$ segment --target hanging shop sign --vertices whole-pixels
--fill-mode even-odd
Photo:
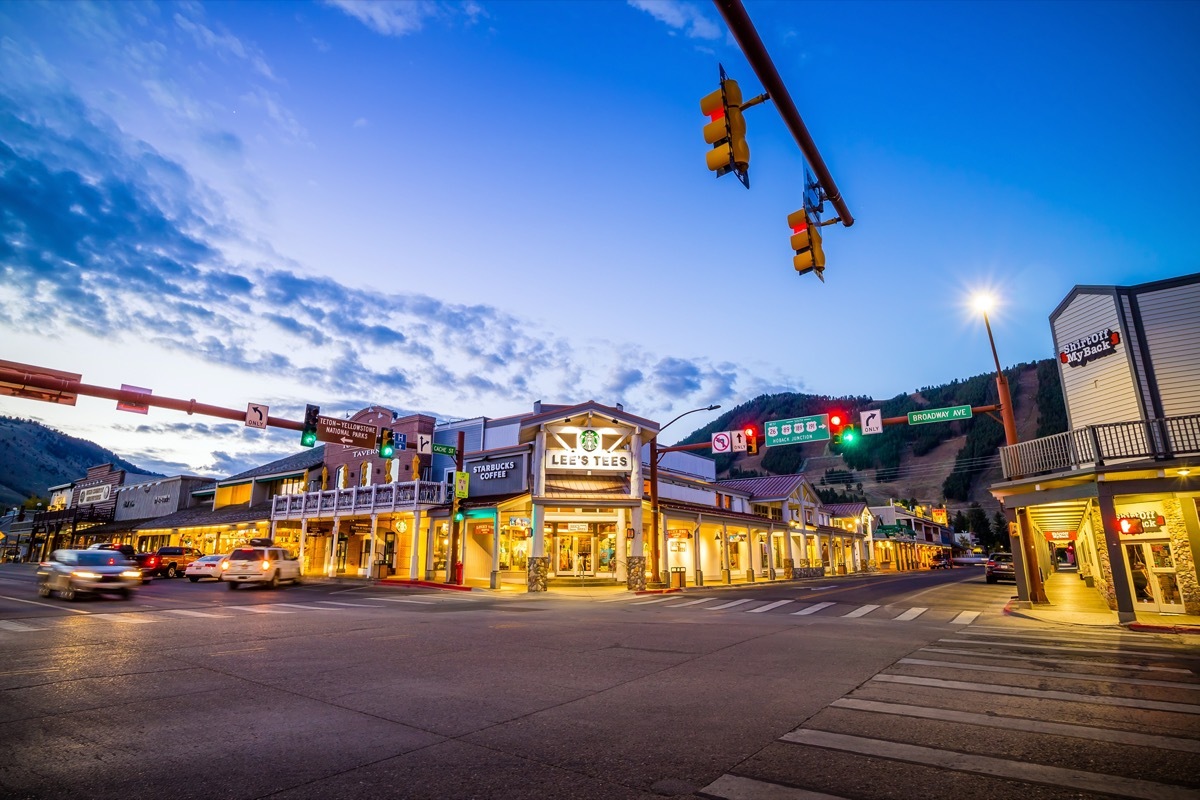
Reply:
[[[935,523],[944,526],[948,524],[948,509],[944,508],[934,508],[932,511],[932,518]]]
[[[732,543],[735,542],[741,542],[746,540],[746,534],[738,533],[734,533],[732,534],[728,534],[728,541]]]
[[[1136,510],[1128,509],[1118,511],[1118,518],[1141,522],[1138,531],[1129,530],[1121,532],[1156,533],[1161,532],[1166,526],[1165,517],[1156,509],[1143,509]]]
[[[1043,531],[1047,541],[1055,542],[1064,541],[1075,541],[1077,538],[1077,531],[1072,530],[1068,531]]]
[[[531,527],[531,520],[527,517],[520,517],[510,516],[508,519],[508,527],[527,528]]]
[[[629,451],[610,452],[597,450],[590,452],[581,448],[571,450],[557,449],[547,449],[545,464],[547,470],[581,472],[589,471],[598,472],[630,472],[633,463]]]
[[[668,529],[666,533],[669,539],[688,539],[692,537],[691,531],[687,529]]]
[[[1120,342],[1120,333],[1109,328],[1078,339],[1066,345],[1060,350],[1059,357],[1061,363],[1074,367],[1082,366],[1090,361],[1114,353],[1116,347]]]
[[[567,532],[586,533],[590,530],[588,523],[567,523],[565,527]]]

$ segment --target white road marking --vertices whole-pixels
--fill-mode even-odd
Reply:
[[[792,615],[808,615],[813,614],[825,608],[835,605],[833,602],[820,602],[796,612],[792,612]]]
[[[624,595],[604,600],[596,601],[599,603],[609,603],[620,602],[635,599],[640,595],[632,594]]]
[[[721,605],[704,609],[702,610],[721,610],[738,606],[752,601],[753,599],[745,598],[743,599],[735,600]]]
[[[270,608],[266,608],[259,606],[228,606],[228,610],[239,610],[251,613],[268,614],[268,613],[285,614],[289,614],[294,612]]]
[[[1107,696],[1086,695],[1077,693],[1035,689],[958,681],[885,674],[881,674],[868,679],[874,681],[994,694],[1055,700],[1070,702],[1178,712],[1192,714],[1200,714],[1200,705]]]
[[[368,608],[379,608],[379,606],[369,604],[340,602],[336,601],[318,600],[317,602],[332,605],[349,607]]]
[[[773,602],[759,608],[751,609],[746,612],[748,613],[764,613],[784,605],[791,603],[795,601],[788,599],[790,600],[782,600]]]
[[[869,605],[864,605],[842,616],[845,618],[856,618],[864,616],[879,608],[879,606],[868,604]]]
[[[47,607],[78,614],[90,615],[91,612],[84,610],[69,608],[59,604],[49,603],[8,596],[0,596],[0,599],[5,599],[13,601]]]
[[[0,620],[0,629],[8,630],[16,632],[25,632],[39,630],[37,627],[14,621],[4,620]]]
[[[113,622],[129,624],[146,624],[158,621],[156,618],[150,618],[144,615],[135,613],[131,614],[121,613],[103,613],[101,614],[93,614],[90,618]]]
[[[389,602],[417,604],[435,604],[431,601],[428,601],[412,599],[392,598],[378,598],[381,600]]]
[[[262,651],[266,649],[262,647],[257,647],[255,648],[248,648],[236,650],[213,652],[208,655],[220,655]]]
[[[668,595],[662,596],[648,600],[642,600],[631,605],[644,605],[660,603],[675,599],[673,596]]]
[[[293,608],[305,610],[316,610],[332,612],[344,610],[340,608],[327,608],[320,606],[286,603],[278,603],[277,605],[281,607]]]
[[[665,608],[683,608],[681,607],[696,605],[708,602],[717,599],[709,597],[711,598],[704,598],[688,601],[674,605],[669,606],[665,606]]]
[[[1128,731],[1018,718],[867,700],[843,698],[833,701],[830,706],[870,712],[961,723],[979,726],[1037,733],[1129,745],[1186,752],[1200,753],[1200,740],[1145,734]]]
[[[184,609],[161,609],[162,613],[168,613],[191,617],[212,618],[230,618],[229,614],[218,614],[207,612]]]
[[[701,790],[702,795],[734,800],[845,800],[840,797],[776,784],[739,776],[725,774]]]
[[[980,671],[1007,674],[1030,675],[1044,677],[1098,681],[1111,684],[1142,685],[1200,691],[1200,684],[1157,680],[1140,678],[1122,678],[1083,673],[1063,672],[1047,669],[1031,669],[923,659],[902,658],[897,663],[974,671]]]
[[[951,624],[967,625],[974,621],[979,616],[981,612],[977,611],[962,611],[958,616],[951,620]]]
[[[1116,654],[1129,656],[1170,657],[1185,655],[1190,658],[1196,657],[1179,651],[1147,651],[1059,645],[1053,645],[1041,643],[985,641],[974,639],[964,639],[942,638],[938,642],[961,644],[969,644],[990,647],[1025,648],[1036,647],[1043,650],[1065,651],[1079,653],[1093,653]]]
[[[909,621],[918,617],[929,609],[922,607],[913,607],[903,613],[895,618],[895,621]]]
[[[1125,796],[1147,800],[1194,800],[1195,789],[1127,778],[1110,774],[1095,773],[950,751],[901,743],[801,728],[783,736],[782,740],[798,744],[932,766],[959,771],[1070,788],[1096,794]]]
[[[1108,661],[1087,661],[1055,658],[1053,663],[1061,665],[1086,666],[1117,669],[1145,671],[1156,671],[1192,675],[1193,671],[1188,669],[1153,666],[1134,665]],[[941,654],[973,656],[993,660],[1009,660],[1029,662],[1041,660],[1037,656],[1011,655],[988,653],[981,653],[976,650],[971,650],[948,648],[924,647],[920,651]],[[1105,677],[1097,674],[1096,677]]]

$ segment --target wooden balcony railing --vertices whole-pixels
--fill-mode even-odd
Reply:
[[[1094,425],[1000,448],[1005,480],[1090,467],[1101,467],[1114,461],[1141,459],[1164,459],[1200,453],[1200,415],[1186,416]]]
[[[272,519],[298,519],[304,517],[328,517],[346,515],[414,511],[447,504],[449,496],[447,484],[427,481],[412,481],[289,495],[277,495],[272,500]]]

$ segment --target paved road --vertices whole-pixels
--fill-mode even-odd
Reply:
[[[68,604],[36,597],[30,573],[0,568],[0,794],[9,797],[429,797],[652,797],[799,798],[968,797],[1195,796],[1200,729],[1200,652],[1188,637],[1058,628],[1001,614],[1013,587],[985,585],[978,570],[963,570],[705,590],[660,596],[471,594],[322,584],[229,592],[219,584],[155,581],[130,601],[101,598]]]

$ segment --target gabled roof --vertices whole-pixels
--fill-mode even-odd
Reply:
[[[185,528],[214,526],[245,522],[270,521],[272,509],[272,500],[251,506],[244,505],[228,506],[214,510],[207,506],[185,509],[166,516],[158,517],[136,525],[135,530],[142,531],[172,528]]]
[[[824,508],[835,518],[856,517],[860,517],[867,506],[865,502],[851,502],[845,503],[825,504]]]
[[[717,486],[742,491],[749,492],[753,501],[785,500],[793,496],[804,481],[804,476],[800,474],[778,476],[768,476],[725,480],[717,482]]]
[[[578,415],[585,415],[591,412],[597,416],[620,420],[655,432],[659,431],[659,423],[633,415],[619,409],[601,404],[593,400],[573,406],[552,406],[550,411],[544,410],[548,407],[544,405],[542,413],[528,416],[521,421],[521,428],[537,425],[562,417],[574,417]]]
[[[322,466],[324,458],[324,444],[292,455],[226,478],[217,482],[223,484],[234,482],[242,482],[257,477],[295,472],[301,472],[306,469]]]

